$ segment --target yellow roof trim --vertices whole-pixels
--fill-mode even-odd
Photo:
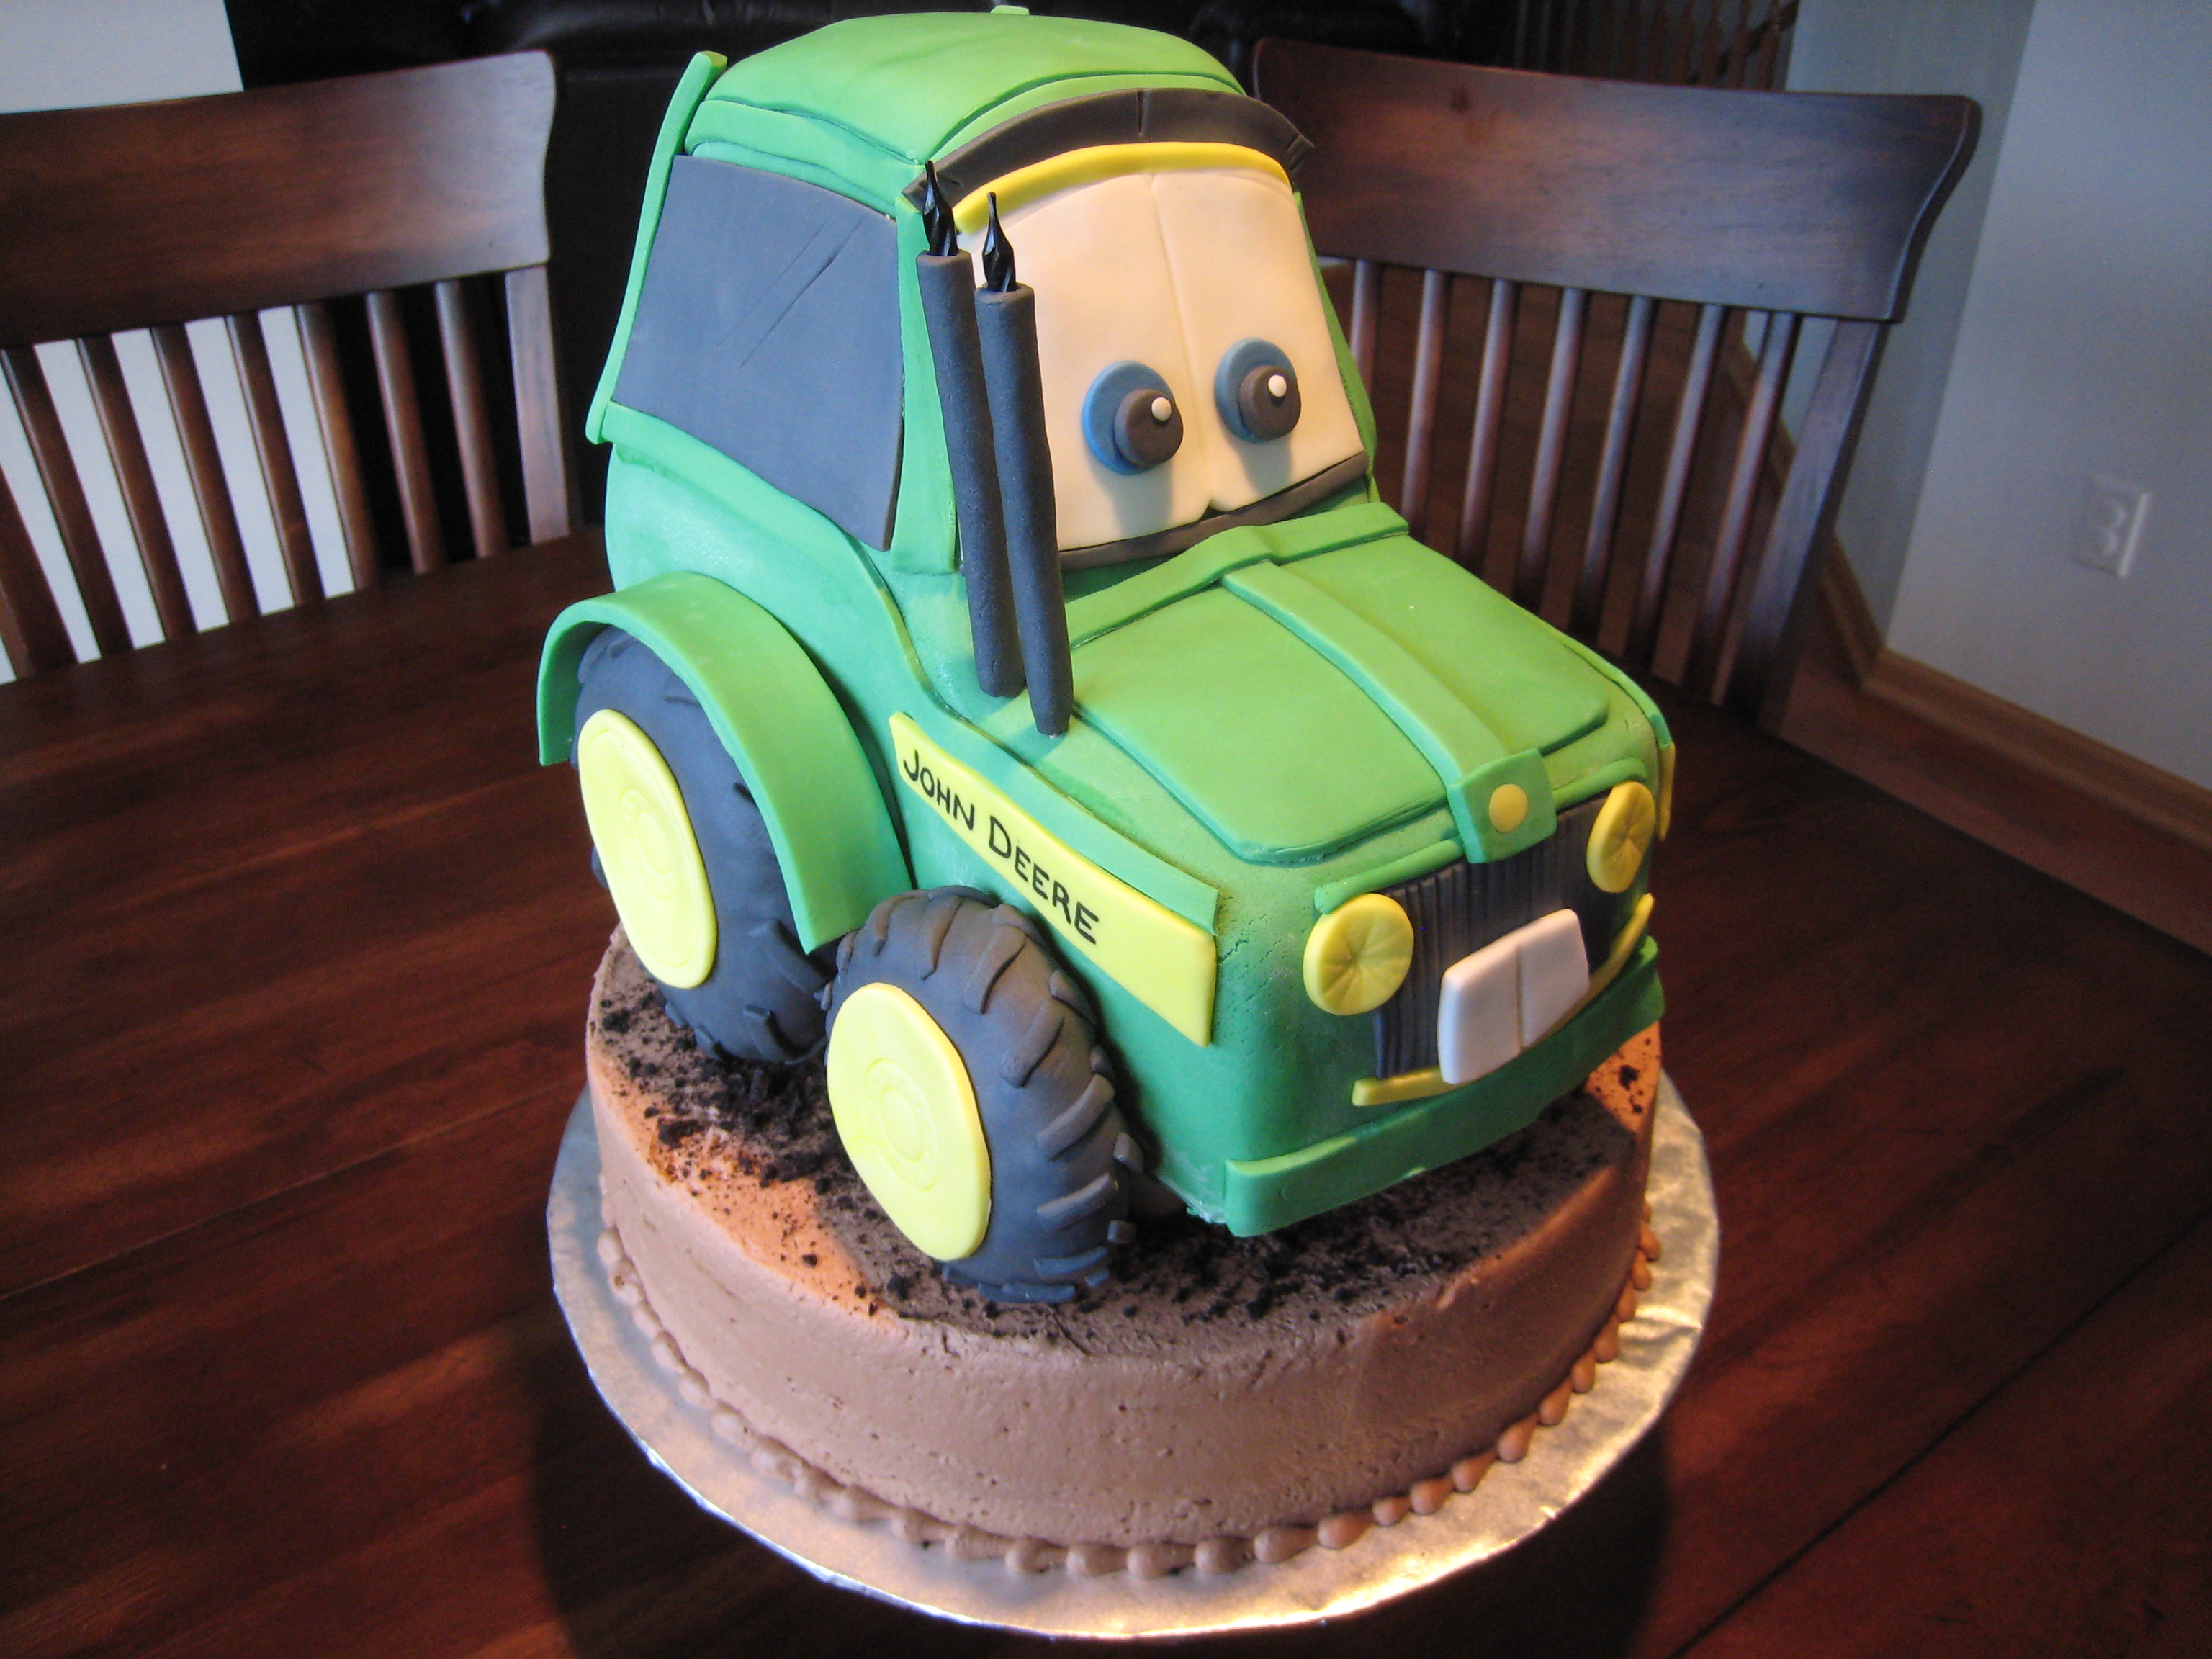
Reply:
[[[995,192],[1002,214],[1060,191],[1123,174],[1165,171],[1232,168],[1255,170],[1290,183],[1282,166],[1263,153],[1243,145],[1197,142],[1160,142],[1094,146],[1074,149],[1013,171],[968,194],[954,209],[955,223],[963,234],[980,230],[988,220],[988,198]]]

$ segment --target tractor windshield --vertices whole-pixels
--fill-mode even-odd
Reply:
[[[1261,154],[1226,145],[1130,145],[1073,153],[996,182],[1002,221],[1023,281],[1035,289],[1040,359],[1061,553],[1078,564],[1146,554],[1139,539],[1261,501],[1362,455],[1362,441],[1340,380],[1328,319],[1296,200],[1279,167]],[[981,191],[961,206],[962,228],[980,218]],[[968,230],[963,243],[979,250],[981,230]]]

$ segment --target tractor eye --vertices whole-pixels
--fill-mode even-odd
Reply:
[[[1268,341],[1249,337],[1233,345],[1223,356],[1215,380],[1216,403],[1223,422],[1236,436],[1248,442],[1261,443],[1284,437],[1294,428],[1302,411],[1297,378],[1286,354]]]
[[[1096,378],[1085,398],[1081,422],[1087,447],[1101,463],[1118,473],[1134,474],[1151,470],[1170,459],[1179,450],[1183,434],[1182,416],[1164,376],[1140,363],[1125,361],[1110,365]]]

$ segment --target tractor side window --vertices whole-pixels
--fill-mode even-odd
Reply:
[[[826,189],[772,173],[693,156],[675,157],[613,400],[667,422],[712,447],[875,549],[889,545],[898,480],[902,386],[895,232],[890,219]]]

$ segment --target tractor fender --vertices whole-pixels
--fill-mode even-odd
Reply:
[[[619,627],[651,649],[693,692],[758,805],[778,859],[800,945],[809,951],[860,927],[879,900],[913,887],[906,860],[875,773],[842,705],[808,654],[769,611],[727,585],[697,573],[676,571],[568,607],[550,630],[540,661],[538,699],[540,760],[548,765],[568,760],[573,746],[578,662],[589,641],[605,626]]]

